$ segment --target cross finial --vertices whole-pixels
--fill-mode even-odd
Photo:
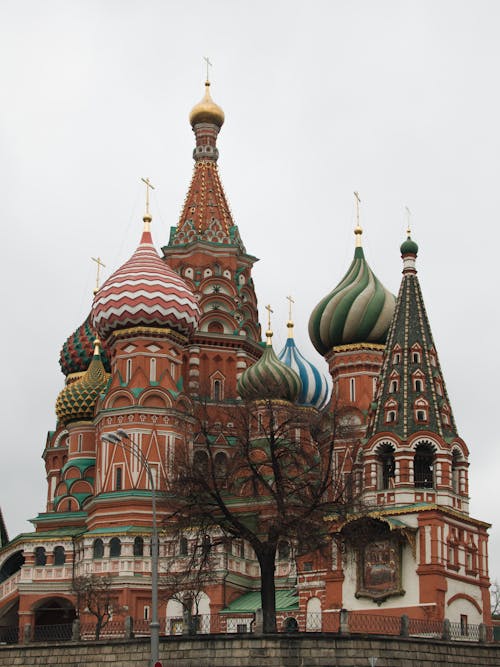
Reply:
[[[356,202],[356,227],[354,231],[356,238],[356,247],[361,247],[361,236],[363,231],[360,225],[360,214],[359,212],[361,200],[358,192],[354,190],[354,194]]]
[[[96,286],[94,292],[95,293],[99,290],[100,276],[100,269],[105,267],[106,266],[102,261],[100,257],[95,258],[91,257],[92,261],[96,262],[97,266],[96,282]]]
[[[269,305],[265,306],[265,308],[268,312],[268,325],[266,333],[267,345],[270,346],[272,345],[271,341],[273,334],[271,327],[271,315],[274,311],[272,310],[271,305]]]
[[[206,63],[206,83],[208,83],[210,82],[209,73],[209,68],[212,67],[212,63],[210,61],[208,56],[204,56],[203,59]]]
[[[293,329],[292,310],[292,306],[295,302],[292,296],[287,296],[286,299],[288,300],[289,304],[289,319],[287,323],[288,332],[288,336],[289,338],[293,338]]]
[[[146,215],[150,217],[149,204],[149,190],[151,189],[155,189],[155,188],[151,183],[149,179],[150,178],[145,178],[141,177],[141,180],[145,183],[146,187]]]
[[[407,216],[407,236],[410,237],[411,233],[411,212],[408,206],[405,206],[405,208]]]

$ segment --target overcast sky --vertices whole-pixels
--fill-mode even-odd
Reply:
[[[140,238],[144,197],[140,176],[148,176],[156,187],[152,201],[153,235],[157,247],[167,244],[170,226],[175,225],[191,178],[194,138],[188,122],[189,109],[203,96],[204,54],[212,59],[212,93],[227,115],[219,139],[221,178],[248,252],[261,258],[253,271],[261,313],[268,302],[274,307],[275,347],[279,349],[286,339],[286,295],[295,296],[296,339],[304,354],[326,371],[326,365],[307,340],[307,321],[312,308],[342,277],[353,257],[354,190],[360,191],[364,248],[371,267],[386,287],[397,293],[401,276],[399,246],[406,233],[405,205],[411,209],[413,236],[419,244],[418,270],[428,313],[459,431],[470,447],[471,515],[491,523],[490,566],[492,577],[500,577],[500,520],[497,498],[499,465],[497,380],[498,376],[498,181],[500,170],[500,99],[498,86],[500,5],[498,1],[422,0],[228,1],[81,0],[0,0],[0,215],[3,243],[1,267],[2,313],[2,464],[0,468],[0,503],[10,536],[31,528],[25,521],[45,509],[46,485],[42,455],[47,430],[55,428],[54,402],[64,382],[57,362],[62,342],[87,317],[96,275],[91,256],[103,257],[106,277],[132,254]]]

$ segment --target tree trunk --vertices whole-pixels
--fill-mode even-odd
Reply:
[[[272,633],[276,632],[276,612],[275,589],[275,559],[276,549],[268,548],[261,553],[257,555],[261,572],[261,602],[263,614],[263,629],[264,633]]]

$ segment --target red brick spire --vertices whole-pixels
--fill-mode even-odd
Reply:
[[[210,95],[210,82],[205,83],[205,96],[192,110],[189,117],[196,139],[196,146],[193,152],[195,167],[192,179],[177,227],[172,232],[169,245],[185,245],[199,240],[224,244],[241,244],[220,179],[217,166],[218,150],[216,145],[217,137],[224,120],[224,113],[220,107],[214,103]]]

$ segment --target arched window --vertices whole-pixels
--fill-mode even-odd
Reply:
[[[395,422],[397,417],[397,414],[395,410],[389,410],[387,413],[386,418],[386,422],[388,423]]]
[[[109,545],[110,547],[110,557],[119,557],[121,554],[121,540],[117,537],[113,537],[110,541]]]
[[[36,547],[35,550],[35,566],[45,566],[47,561],[46,552],[45,548],[43,547]]]
[[[456,449],[453,451],[452,458],[451,475],[452,489],[454,493],[459,493],[460,489],[459,464],[461,457],[460,452]]]
[[[388,443],[384,443],[379,449],[378,455],[379,479],[379,488],[384,490],[389,489],[394,487],[395,467],[394,448]]]
[[[391,379],[389,391],[390,393],[394,393],[397,392],[398,388],[398,381],[394,379],[392,381]]]
[[[306,631],[321,631],[322,627],[322,614],[321,603],[320,599],[316,597],[308,598],[306,609]]]
[[[64,564],[65,562],[65,550],[63,546],[56,546],[54,549],[53,555],[54,559],[53,558],[54,565],[58,565],[59,566]]]
[[[215,456],[214,460],[215,470],[215,476],[222,479],[226,477],[227,473],[227,455],[223,452],[218,452]]]
[[[187,556],[188,554],[188,541],[186,537],[182,536],[179,541],[179,555],[183,556]]]
[[[289,542],[285,540],[281,540],[278,544],[278,558],[281,559],[288,559],[290,556],[290,547]]]
[[[127,383],[130,382],[132,375],[132,359],[127,359],[126,364],[126,381]]]
[[[142,557],[144,552],[144,541],[142,537],[138,536],[134,538],[133,551],[133,555],[136,557]]]
[[[157,377],[156,369],[157,367],[156,358],[152,357],[150,360],[150,382],[156,382],[156,375]]]
[[[434,484],[434,452],[432,446],[427,443],[418,444],[415,450],[414,463],[414,483],[416,488],[433,488]]]
[[[413,351],[412,354],[412,362],[415,363],[420,363],[420,358],[421,360],[420,353],[416,351]]]
[[[196,471],[201,474],[206,475],[208,472],[208,454],[204,451],[198,450],[194,452],[193,463]]]
[[[93,558],[95,559],[99,559],[104,557],[104,544],[102,540],[103,539],[98,538],[94,540],[93,547]]]
[[[213,384],[213,397],[215,401],[220,401],[221,399],[221,381],[219,380],[215,380]]]
[[[122,467],[118,466],[115,471],[115,490],[120,491],[118,490],[122,490]]]

